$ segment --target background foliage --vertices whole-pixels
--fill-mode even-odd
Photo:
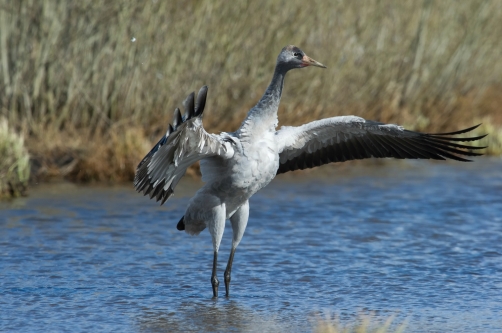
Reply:
[[[0,117],[0,198],[11,197],[16,197],[25,194],[27,188],[30,172],[29,155],[24,144],[24,138],[20,135],[16,133],[10,128],[6,119]]]
[[[38,176],[62,175],[77,180],[124,180],[132,178],[136,164],[166,128],[174,107],[179,105],[187,94],[205,84],[209,86],[209,100],[204,124],[208,130],[235,130],[248,110],[261,96],[271,77],[277,54],[285,44],[295,44],[315,59],[328,66],[327,70],[312,68],[294,71],[288,75],[280,111],[280,123],[290,125],[335,115],[354,114],[370,119],[401,124],[411,129],[431,131],[456,129],[478,122],[486,124],[480,131],[490,131],[488,144],[492,153],[498,153],[502,146],[502,112],[498,109],[502,101],[502,7],[498,0],[431,1],[355,0],[313,0],[307,3],[301,0],[213,1],[74,1],[0,0],[0,112],[16,130],[25,133],[35,172]]]

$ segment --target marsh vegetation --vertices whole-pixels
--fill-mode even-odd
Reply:
[[[0,198],[20,196],[25,194],[30,176],[30,170],[29,155],[24,143],[24,135],[18,134],[11,129],[6,119],[0,117]]]
[[[280,124],[294,125],[328,116],[356,114],[368,119],[401,124],[410,129],[426,131],[445,131],[482,122],[479,132],[489,132],[487,153],[497,154],[502,151],[502,114],[499,109],[502,101],[502,8],[498,0],[434,1],[341,1],[317,0],[306,6],[304,1],[235,1],[230,5],[224,1],[161,1],[125,2],[0,0],[0,115],[6,118],[13,129],[25,132],[35,177],[63,176],[76,181],[119,181],[132,179],[138,161],[165,130],[175,107],[180,105],[186,94],[205,84],[210,88],[205,124],[209,131],[234,131],[247,111],[260,97],[270,79],[277,54],[284,45],[296,44],[310,55],[328,66],[328,71],[306,69],[288,75],[280,113]]]

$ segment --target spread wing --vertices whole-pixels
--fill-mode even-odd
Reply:
[[[199,160],[213,156],[219,156],[223,158],[229,158],[233,156],[234,151],[230,143],[224,134],[220,135],[208,134],[204,129],[202,123],[202,117],[207,95],[207,86],[200,88],[197,98],[197,102],[194,106],[194,93],[190,94],[185,101],[186,113],[182,118],[179,108],[175,109],[173,125],[169,125],[167,132],[144,158],[139,164],[136,171],[134,182],[135,189],[145,195],[149,194],[151,198],[155,197],[157,201],[162,200],[161,204],[171,197],[175,187],[184,174],[189,166]]]
[[[440,160],[451,159],[459,161],[471,161],[460,156],[478,156],[482,154],[472,152],[471,150],[482,149],[487,147],[469,146],[457,142],[476,141],[487,135],[463,138],[455,137],[455,135],[469,132],[478,127],[479,125],[455,132],[434,134],[427,134],[405,130],[400,126],[376,122],[353,116],[342,116],[329,118],[313,122],[297,127],[282,127],[276,134],[276,140],[279,146],[280,158],[280,164],[277,174],[300,169],[311,168],[332,162],[340,162],[357,159],[393,157],[403,159],[433,159]]]

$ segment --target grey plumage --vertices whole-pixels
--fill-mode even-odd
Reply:
[[[301,149],[287,148],[280,154],[280,164],[277,174],[300,169],[306,169],[333,162],[341,162],[349,160],[372,158],[384,158],[391,157],[401,159],[431,159],[440,160],[451,159],[464,162],[471,161],[460,156],[480,156],[481,154],[470,151],[486,148],[484,147],[476,147],[455,143],[459,141],[474,141],[482,139],[486,135],[463,138],[455,138],[450,136],[466,133],[475,129],[478,125],[459,131],[449,133],[429,134],[421,133],[405,130],[395,125],[388,125],[372,121],[368,121],[358,117],[346,116],[325,119],[313,122],[296,128],[284,127],[276,133],[279,141],[283,137],[294,136],[298,133],[316,133],[306,139]]]
[[[197,140],[197,146],[204,147],[204,140],[199,139],[206,136],[208,141],[214,140],[204,152],[210,152],[218,153],[221,148],[215,147],[221,145],[213,138],[203,130],[201,120],[207,95],[207,87],[201,87],[198,97],[198,108],[197,112],[195,111],[194,100],[194,93],[190,94],[186,100],[186,113],[187,117],[181,117],[180,110],[176,107],[173,118],[173,126],[169,124],[167,132],[144,158],[138,165],[134,181],[134,185],[136,190],[150,196],[163,204],[174,194],[174,188],[185,172],[187,167],[192,163],[180,169],[179,166],[180,157],[190,153],[190,150],[185,148],[189,136],[183,134],[189,131],[193,137],[190,143],[195,143]],[[197,136],[197,131],[205,132]],[[196,118],[192,117],[196,114]]]
[[[471,151],[484,148],[457,143],[481,140],[484,136],[461,138],[454,136],[474,130],[477,126],[450,133],[426,134],[406,130],[396,125],[380,123],[353,116],[333,117],[316,121],[297,127],[286,126],[276,131],[278,121],[277,112],[282,93],[286,73],[292,69],[310,66],[326,67],[309,57],[297,47],[291,45],[284,48],[279,55],[271,82],[261,99],[249,112],[239,129],[234,133],[207,134],[202,125],[202,118],[207,96],[207,86],[202,87],[195,100],[194,92],[184,101],[185,113],[183,117],[177,107],[174,113],[173,126],[169,125],[166,133],[139,164],[135,176],[134,185],[137,190],[163,203],[171,197],[177,184],[191,164],[200,161],[202,177],[205,184],[190,201],[184,215],[178,223],[177,228],[193,235],[197,234],[207,227],[212,237],[214,253],[213,270],[211,280],[214,297],[218,295],[219,282],[216,277],[217,257],[226,219],[230,219],[233,234],[231,252],[224,277],[227,297],[229,293],[231,269],[235,251],[244,234],[249,214],[249,198],[266,185],[278,174],[290,171],[314,167],[333,162],[342,162],[347,160],[384,157],[468,161],[464,156],[477,156],[481,154]]]

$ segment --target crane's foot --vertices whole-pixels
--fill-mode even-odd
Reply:
[[[211,278],[211,282],[213,291],[213,298],[217,298],[218,297],[218,293],[219,281],[216,276],[217,264],[217,259],[218,253],[216,250],[214,253],[213,264],[213,266]]]
[[[230,270],[226,270],[224,274],[224,278],[226,294],[226,297],[229,297],[229,293],[231,278],[231,272]]]
[[[235,252],[235,247],[232,247],[226,269],[224,273],[224,278],[226,293],[226,297],[229,297],[229,293],[231,277],[231,272],[233,260]]]
[[[218,297],[218,293],[219,281],[216,276],[212,276],[211,281],[213,292],[213,297],[216,298]]]

